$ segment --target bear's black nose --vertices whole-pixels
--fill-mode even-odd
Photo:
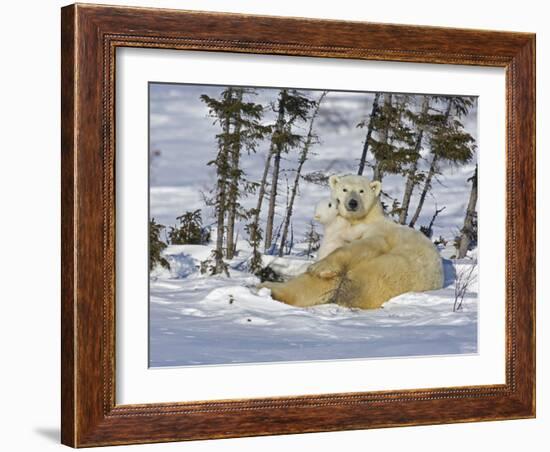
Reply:
[[[353,199],[351,199],[348,203],[348,205],[349,209],[353,211],[357,209],[358,205],[358,204],[357,200]]]

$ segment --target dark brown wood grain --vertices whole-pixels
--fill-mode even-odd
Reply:
[[[61,341],[62,345],[61,378],[62,403],[61,410],[63,417],[63,425],[61,435],[61,439],[64,444],[74,444],[75,399],[76,393],[76,388],[74,384],[75,368],[74,354],[75,334],[75,325],[74,318],[76,311],[74,304],[76,300],[74,293],[74,252],[75,248],[74,231],[75,220],[74,213],[74,170],[72,166],[75,155],[74,137],[75,121],[74,95],[75,67],[74,50],[75,46],[74,35],[74,17],[72,9],[63,9],[61,34],[62,48],[61,55],[62,77],[62,95],[61,104],[62,116],[61,145],[62,149],[61,168],[62,179],[61,184],[61,229],[62,262],[61,301],[62,305],[61,314]]]
[[[62,427],[62,442],[73,447],[355,429],[534,417],[535,413],[535,38],[532,34],[334,21],[84,5],[72,5],[62,9]],[[501,385],[220,401],[119,406],[115,402],[115,206],[114,73],[116,48],[124,46],[379,60],[506,67],[507,141],[505,153],[507,167],[506,262],[506,384]]]

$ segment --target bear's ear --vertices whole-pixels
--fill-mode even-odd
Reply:
[[[335,175],[333,175],[329,177],[329,185],[331,189],[334,189],[337,184],[339,180],[339,177]]]
[[[379,181],[374,181],[370,183],[370,187],[376,197],[379,196],[379,195],[381,191],[381,182]]]

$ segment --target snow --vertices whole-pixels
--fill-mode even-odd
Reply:
[[[351,309],[332,304],[306,308],[296,308],[273,300],[268,289],[256,290],[257,278],[243,271],[230,269],[230,277],[201,275],[198,269],[200,261],[209,255],[212,247],[195,245],[169,246],[163,255],[171,262],[172,271],[157,270],[150,280],[150,363],[151,367],[346,359],[477,353],[477,300],[476,287],[466,294],[462,310],[453,313],[454,293],[454,272],[474,263],[469,259],[455,264],[445,260],[446,286],[440,290],[422,293],[410,293],[399,296],[385,303],[382,309],[370,310]],[[282,268],[287,263],[285,274],[289,276],[303,270],[308,261],[295,258],[276,258],[268,256],[268,260]],[[232,262],[232,268],[239,265],[238,259]]]
[[[477,286],[473,285],[467,293],[461,311],[453,313],[454,295],[454,274],[476,263],[477,250],[473,250],[465,260],[449,262],[456,252],[452,243],[463,223],[471,185],[468,181],[476,166],[473,162],[457,167],[441,165],[442,174],[436,178],[416,226],[428,225],[436,208],[446,207],[435,222],[433,238],[443,237],[449,243],[440,249],[447,274],[445,287],[438,291],[405,294],[388,301],[381,309],[369,311],[355,310],[331,304],[304,309],[288,306],[272,299],[268,290],[256,291],[258,279],[245,271],[250,248],[246,241],[243,220],[236,223],[238,255],[230,262],[230,277],[200,275],[199,263],[210,256],[212,245],[171,245],[163,252],[171,266],[170,271],[157,267],[150,275],[150,336],[149,363],[151,367],[392,357],[477,353],[478,305]],[[206,107],[199,99],[201,93],[216,97],[223,88],[214,86],[150,84],[150,129],[151,151],[160,151],[150,162],[150,216],[167,227],[176,224],[176,217],[187,211],[201,210],[203,225],[212,228],[211,243],[215,243],[215,219],[211,208],[205,206],[204,195],[209,195],[215,180],[214,168],[206,164],[216,156],[216,136],[219,126],[213,124]],[[304,164],[303,175],[319,171],[325,174],[355,173],[366,130],[354,127],[372,108],[372,95],[349,92],[329,92],[322,106],[316,131],[320,140],[311,148],[311,158]],[[301,273],[312,263],[303,239],[314,214],[314,205],[329,196],[328,188],[301,180],[291,223],[295,243],[290,256],[263,256],[263,263],[285,278]],[[274,227],[277,232],[285,213],[287,182],[293,180],[298,154],[293,151],[283,156]],[[258,181],[262,174],[268,142],[261,142],[256,152],[241,160],[248,179]],[[404,180],[400,175],[386,175],[383,181],[383,191],[393,198],[402,199]],[[466,130],[477,138],[477,106],[464,120]],[[257,101],[266,104],[273,99],[276,90],[258,89]],[[242,206],[247,209],[256,205],[256,195],[241,199]],[[410,218],[418,202],[418,188],[411,199]],[[425,149],[419,167],[425,171],[429,165]],[[335,127],[325,119],[334,114],[341,125]],[[267,109],[265,122],[274,121],[274,112]],[[260,225],[265,229],[265,205]],[[312,98],[318,97],[319,92],[309,91]],[[315,230],[323,232],[318,223]],[[161,238],[166,241],[166,229]]]

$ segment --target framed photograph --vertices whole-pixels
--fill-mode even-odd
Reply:
[[[62,9],[62,443],[78,447],[523,418],[535,417],[535,38],[534,34],[75,4]]]

